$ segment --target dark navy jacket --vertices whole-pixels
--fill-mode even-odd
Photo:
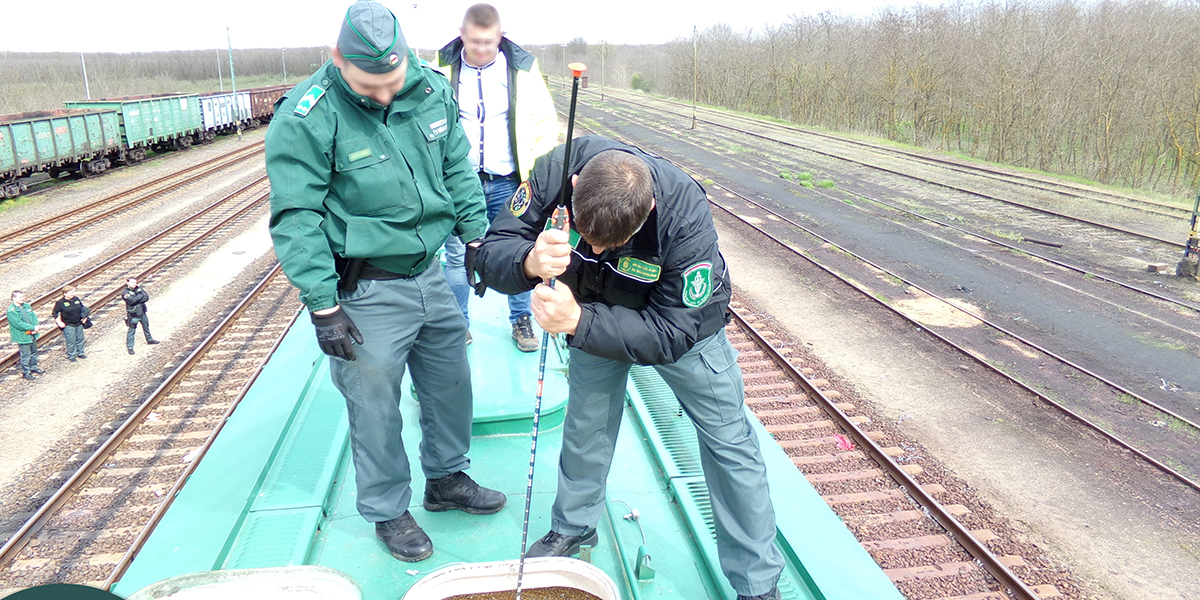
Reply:
[[[569,269],[558,279],[572,290],[583,311],[575,335],[567,337],[570,346],[599,357],[641,365],[675,363],[699,341],[717,333],[725,325],[731,285],[703,187],[671,163],[628,145],[597,136],[586,136],[573,140],[570,174],[578,174],[586,162],[600,152],[616,148],[644,159],[653,176],[656,205],[643,226],[626,245],[595,256],[586,242],[577,243]],[[535,161],[532,175],[495,219],[479,251],[476,266],[485,285],[511,295],[534,288],[539,281],[524,278],[523,261],[556,208],[562,181],[563,145]],[[690,283],[684,280],[685,273],[695,274],[709,265],[711,269],[710,298],[694,308],[684,301]]]

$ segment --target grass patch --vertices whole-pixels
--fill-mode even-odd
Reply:
[[[802,180],[799,182],[801,186],[811,189],[814,188],[814,184],[809,180]]]
[[[1126,405],[1136,405],[1141,404],[1139,400],[1130,394],[1122,393],[1117,399],[1119,403]]]
[[[707,179],[703,180],[702,185],[707,186],[712,186],[715,182],[711,179]]]
[[[800,181],[805,182],[803,181],[811,182],[813,179],[813,175],[807,172],[803,172],[796,175],[795,178]]]
[[[822,188],[830,189],[835,187],[835,182],[829,179],[824,179],[817,183],[818,186]]]
[[[991,230],[990,233],[994,236],[1003,239],[1019,242],[1023,241],[1024,239],[1022,235],[1015,232],[1004,230]]]

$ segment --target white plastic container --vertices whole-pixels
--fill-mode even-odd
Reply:
[[[273,568],[224,570],[193,573],[172,577],[141,589],[129,596],[127,600],[309,600],[362,600],[362,594],[358,584],[346,574],[331,568],[315,566],[291,566]]]
[[[464,563],[448,565],[430,573],[412,586],[404,596],[402,600],[441,600],[459,595],[488,593],[515,590],[518,571],[518,560],[482,563]],[[563,587],[578,589],[592,594],[603,600],[620,600],[616,587],[612,579],[598,568],[587,562],[565,557],[540,557],[525,560],[522,590],[538,588]]]

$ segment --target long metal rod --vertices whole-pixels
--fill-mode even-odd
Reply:
[[[531,449],[524,508],[521,545],[515,596],[516,600],[521,600],[525,555],[527,548],[528,532],[536,457],[537,440],[544,381],[546,360],[549,343],[549,332],[544,330],[542,339],[534,411],[533,416]],[[559,204],[554,214],[554,227],[561,228],[567,226],[566,202],[570,195],[570,164],[573,130],[580,77],[586,68],[582,63],[572,63],[573,80],[566,140],[564,148],[562,187],[560,189]],[[555,285],[556,278],[551,278],[548,284],[552,289]]]

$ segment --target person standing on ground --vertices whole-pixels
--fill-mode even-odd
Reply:
[[[490,4],[475,4],[467,10],[460,28],[460,35],[438,52],[438,68],[448,68],[451,84],[457,92],[459,119],[471,145],[470,160],[481,181],[486,199],[488,220],[493,221],[523,181],[527,180],[535,160],[556,146],[559,130],[556,111],[535,57],[503,35],[498,11]],[[526,291],[508,296],[509,316],[513,339],[520,351],[535,352],[540,345],[531,328],[530,293]],[[461,240],[452,236],[446,243],[447,278],[469,326],[468,304],[471,291],[464,266],[465,247]]]
[[[10,340],[19,346],[19,363],[24,380],[34,380],[36,375],[45,373],[38,366],[37,348],[36,343],[37,337],[38,319],[30,304],[25,302],[23,292],[19,290],[14,290],[11,295],[11,302],[7,310],[7,319],[10,331]]]
[[[87,315],[87,309],[75,293],[75,287],[67,284],[62,290],[62,298],[56,302],[52,312],[52,317],[63,334],[68,358],[72,362],[76,362],[77,358],[86,359],[85,348],[85,338],[83,322]]]
[[[712,504],[717,548],[723,571],[740,600],[780,600],[777,583],[785,561],[774,543],[776,529],[765,464],[744,406],[743,378],[734,349],[724,333],[732,287],[704,190],[688,175],[664,159],[651,156],[634,147],[596,136],[575,139],[569,172],[574,193],[568,201],[570,232],[546,227],[558,204],[563,180],[562,146],[536,162],[528,195],[514,195],[508,212],[496,220],[478,251],[476,265],[484,283],[506,294],[534,288],[531,307],[540,327],[551,333],[565,333],[569,348],[568,399],[559,464],[558,490],[551,514],[551,530],[528,549],[526,556],[569,556],[598,541],[596,525],[604,509],[606,484],[622,419],[628,375],[633,364],[654,366],[696,427],[701,464]],[[543,282],[558,276],[553,289]]]
[[[135,277],[129,277],[126,283],[126,289],[122,294],[122,298],[126,305],[126,323],[128,327],[126,342],[127,350],[130,355],[135,354],[134,347],[135,335],[137,327],[140,323],[147,344],[154,345],[160,342],[154,339],[150,331],[147,313],[147,303],[149,299],[149,294],[139,286]]]
[[[397,18],[382,3],[360,0],[346,11],[331,60],[279,100],[265,138],[265,166],[271,183],[270,233],[283,270],[309,310],[319,346],[329,357],[331,378],[347,402],[357,490],[357,509],[394,557],[409,563],[431,557],[434,545],[409,511],[412,497],[410,464],[402,436],[401,385],[407,367],[417,392],[421,427],[420,463],[426,479],[423,507],[429,511],[461,510],[470,514],[492,514],[506,506],[505,494],[478,485],[468,474],[473,406],[471,375],[465,346],[466,326],[435,255],[451,233],[476,242],[487,229],[481,185],[467,158],[470,146],[460,126],[453,94],[445,77],[426,65],[407,46]]]

